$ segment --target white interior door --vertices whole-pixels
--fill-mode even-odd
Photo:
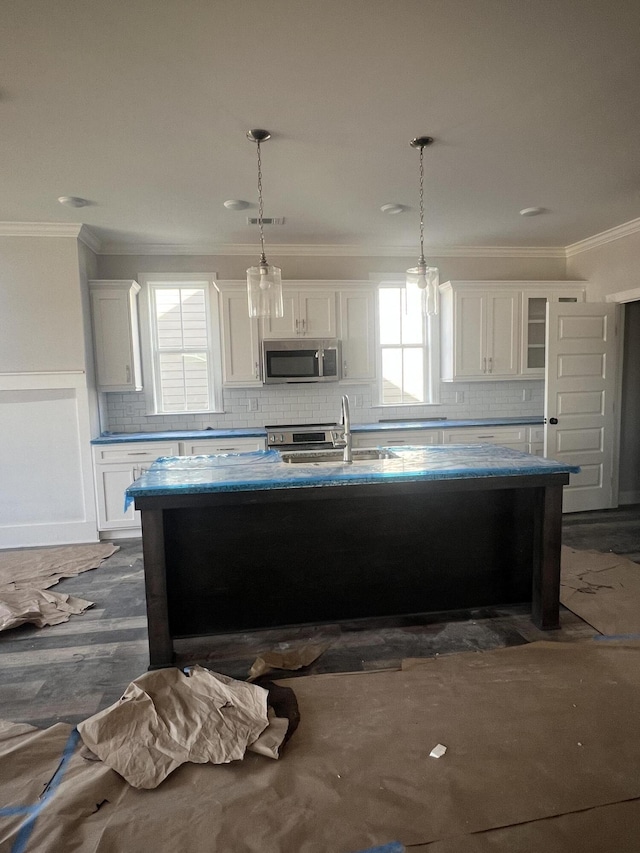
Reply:
[[[564,488],[563,512],[571,512],[614,507],[613,484],[615,375],[617,359],[617,335],[614,306],[603,303],[570,303],[548,302],[547,311],[545,422],[545,456],[582,467],[580,473],[571,476],[569,485]]]

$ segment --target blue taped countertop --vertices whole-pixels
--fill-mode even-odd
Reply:
[[[543,416],[524,416],[522,417],[503,417],[468,419],[424,419],[393,422],[377,422],[365,424],[352,424],[352,432],[357,433],[395,431],[423,429],[442,429],[468,427],[479,427],[521,425],[541,425],[544,421]],[[90,442],[93,444],[113,444],[144,441],[193,440],[239,437],[259,437],[266,438],[266,430],[262,427],[247,427],[249,428],[208,429],[200,430],[127,433],[115,433],[105,432]]]
[[[161,431],[129,433],[116,433],[104,432],[99,437],[92,440],[91,444],[98,445],[148,441],[187,440],[195,440],[237,437],[255,437],[266,438],[266,431],[262,426],[252,428],[217,429]]]
[[[316,487],[388,482],[478,478],[566,473],[579,473],[579,467],[531,455],[513,449],[489,445],[449,445],[445,446],[391,448],[396,458],[361,461],[349,465],[341,462],[282,463],[280,453],[275,450],[202,456],[161,458],[126,490],[126,506],[139,497]]]
[[[387,422],[367,424],[352,424],[352,432],[368,432],[423,429],[443,429],[467,427],[477,427],[531,425],[541,425],[545,422],[543,416],[522,416],[520,417],[504,417],[469,419],[427,419]]]

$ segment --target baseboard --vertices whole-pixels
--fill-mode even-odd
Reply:
[[[141,528],[123,528],[125,529],[120,529],[100,531],[99,534],[100,541],[120,539],[141,538],[142,534]]]

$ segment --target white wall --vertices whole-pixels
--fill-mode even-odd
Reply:
[[[87,332],[88,302],[84,293],[86,278],[96,266],[89,252],[79,248],[76,236],[52,237],[0,237],[0,315],[3,329],[0,338],[0,507],[0,548],[8,548],[98,540],[89,442],[92,436],[91,414],[95,409],[95,393],[87,382],[87,347],[91,345]]]
[[[640,301],[625,305],[625,334],[622,385],[619,486],[621,503],[640,502],[640,386]],[[589,301],[602,301],[608,294],[640,288],[640,231],[570,257],[567,262],[567,271],[569,276],[588,280],[587,297]]]
[[[640,231],[580,253],[567,258],[567,277],[588,280],[587,297],[589,301],[602,301],[607,294],[640,287]]]
[[[75,237],[12,237],[0,236],[0,316],[2,320],[2,333],[0,337],[0,373],[85,370],[85,365],[81,293],[80,295],[77,241]]]
[[[247,266],[256,264],[258,254],[250,256],[223,256],[104,255],[98,257],[98,277],[108,279],[136,279],[140,272],[216,272],[220,280],[245,278]],[[452,280],[561,280],[565,278],[565,258],[536,258],[524,257],[502,258],[470,257],[461,258],[445,257],[429,257],[430,261],[439,267],[441,281]],[[267,246],[269,261],[281,267],[283,280],[307,279],[346,280],[368,279],[371,272],[400,273],[416,263],[416,257],[397,258],[383,257],[322,257],[292,256],[280,257]]]

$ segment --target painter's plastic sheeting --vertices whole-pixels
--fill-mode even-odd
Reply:
[[[222,765],[184,763],[154,791],[134,789],[101,762],[88,762],[75,752],[57,790],[37,818],[27,849],[44,853],[118,853],[142,850],[205,850],[209,853],[314,853],[319,850],[346,853],[397,841],[412,851],[435,853],[637,853],[640,834],[640,740],[637,736],[637,711],[640,704],[640,644],[543,643],[486,652],[450,655],[410,664],[416,668],[405,671],[300,677],[294,681],[302,722],[287,748],[286,760],[274,762],[248,752],[243,761]],[[3,816],[2,805],[23,803],[22,796],[37,798],[57,768],[66,739],[50,731],[13,737],[15,748],[10,753],[0,731],[0,850],[10,850],[22,817]],[[447,744],[446,758],[436,761],[427,756],[437,740]],[[46,745],[51,732],[56,736],[55,750]],[[17,747],[24,737],[27,755]]]
[[[98,567],[103,561],[117,551],[120,547],[106,543],[91,545],[79,545],[0,552],[0,632],[27,623],[32,623],[38,627],[58,624],[68,620],[70,615],[80,613],[92,606],[93,602],[65,594],[45,591],[61,580]]]
[[[300,644],[286,644],[286,648],[281,648],[264,652],[256,658],[249,671],[248,681],[253,681],[265,674],[277,669],[294,671],[310,665],[330,647],[332,641],[322,642],[307,641]]]
[[[560,601],[564,605],[603,635],[640,634],[640,565],[620,555],[589,550],[583,551],[563,546],[562,551]]]
[[[146,673],[131,683],[117,702],[77,726],[85,744],[90,750],[134,787],[148,789],[157,787],[172,771],[185,762],[222,764],[242,759],[248,747],[256,742],[269,725],[267,706],[268,691],[256,685],[247,684],[196,666],[186,673],[174,667]],[[259,746],[260,753],[277,759],[277,748],[286,734],[288,724],[286,720],[275,722],[274,728]]]

